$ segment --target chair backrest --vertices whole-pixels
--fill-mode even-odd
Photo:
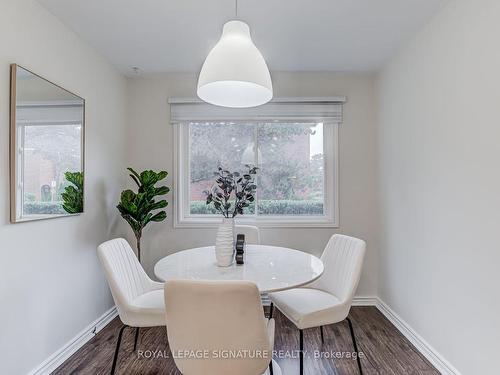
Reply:
[[[259,293],[255,284],[243,281],[207,281],[174,280],[165,282],[165,300],[170,301],[166,306],[166,316],[168,340],[175,362],[181,373],[188,375],[215,375],[226,374],[255,375],[264,373],[270,361],[272,348],[269,339]],[[192,357],[178,356],[179,353],[200,353]],[[235,358],[235,353],[245,353],[246,349],[247,356],[242,358]]]
[[[98,248],[98,255],[101,262],[116,305],[119,311],[127,306],[137,297],[149,291],[150,284],[150,280],[139,262],[132,249],[126,240],[122,238],[118,238],[102,243]]]
[[[318,280],[312,284],[316,288],[326,291],[336,296],[342,302],[347,302],[351,303],[358,285],[361,273],[366,246],[365,241],[352,237],[343,235],[335,234],[330,239],[321,257],[324,264],[324,272]]]
[[[236,225],[235,228],[235,234],[244,234],[245,236],[245,240],[246,244],[260,244],[260,232],[258,227],[249,225]]]

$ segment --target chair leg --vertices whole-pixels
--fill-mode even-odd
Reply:
[[[273,303],[271,301],[270,306],[269,315],[269,319],[271,319],[273,315],[273,311],[274,307]],[[271,360],[269,366],[269,374],[272,375],[273,375],[273,365],[272,354],[271,356]]]
[[[359,353],[357,345],[353,328],[351,320],[350,320],[348,316],[346,319],[348,322],[350,330],[351,336],[356,354],[357,354],[357,361],[359,372],[362,375],[363,373],[360,360]]]
[[[320,326],[321,340],[322,344],[324,344],[324,335],[323,326]]]
[[[126,327],[128,327],[127,325],[123,325],[119,332],[119,333],[115,350],[112,366],[111,373],[111,375],[114,375],[117,361],[122,337],[123,332]]]
[[[134,342],[134,346],[133,351],[136,351],[138,339],[139,337],[139,332],[140,328],[138,327],[136,327],[135,338]]]
[[[300,352],[299,350],[300,366],[300,375],[303,375],[304,360],[303,343],[303,330],[299,330],[300,334],[299,340],[299,344]]]

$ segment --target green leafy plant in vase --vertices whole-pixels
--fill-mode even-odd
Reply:
[[[167,207],[168,203],[165,199],[157,200],[155,199],[165,195],[171,190],[166,186],[155,186],[158,182],[166,178],[168,174],[166,171],[155,172],[151,170],[142,171],[140,174],[131,168],[126,168],[131,172],[130,176],[138,187],[137,193],[129,189],[122,191],[120,201],[117,207],[121,215],[127,222],[133,231],[136,238],[137,246],[137,255],[139,262],[141,259],[141,240],[143,230],[148,223],[153,222],[160,222],[166,219],[167,215],[165,210],[156,211]]]
[[[83,172],[65,172],[64,175],[66,180],[73,184],[65,187],[63,192],[61,194],[63,201],[62,206],[65,211],[70,214],[75,214],[83,212],[84,182],[84,176]]]

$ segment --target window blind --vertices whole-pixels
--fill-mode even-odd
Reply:
[[[176,124],[191,121],[254,121],[271,122],[275,121],[312,122],[334,123],[337,124],[342,122],[342,115],[343,105],[346,101],[345,97],[312,98],[275,98],[270,102],[261,106],[249,108],[230,108],[215,106],[201,101],[197,99],[191,99],[173,98],[169,99],[170,109],[170,120],[171,124]]]
[[[84,114],[84,105],[80,101],[76,102],[72,101],[57,101],[52,102],[21,102],[16,105],[16,124],[42,124],[46,125],[51,124],[56,125],[62,123],[82,123]]]

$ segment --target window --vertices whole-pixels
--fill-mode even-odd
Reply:
[[[83,170],[83,133],[84,107],[83,100],[79,100],[47,96],[47,100],[42,101],[18,100],[16,104],[16,127],[15,146],[16,150],[15,165],[15,221],[21,221],[60,216],[69,214],[64,210],[62,195],[66,186],[70,184],[65,177],[65,172],[79,172]],[[46,93],[51,91],[36,88],[38,91]],[[31,93],[33,89],[28,90],[24,88],[24,93]],[[23,87],[29,87],[25,81]]]
[[[20,218],[25,218],[30,216],[51,215],[62,215],[67,214],[62,207],[61,193],[68,184],[63,174],[68,171],[80,171],[82,167],[81,154],[82,143],[81,130],[81,123],[69,123],[67,124],[22,124],[18,126],[18,131],[20,162],[20,183],[19,188],[21,192],[20,197],[22,201]]]
[[[282,114],[283,108],[276,106],[272,110],[276,115],[270,116],[268,107],[265,118],[261,119],[255,111],[271,104],[251,110],[231,109],[214,109],[219,113],[215,114],[213,107],[206,104],[198,104],[198,106],[191,105],[191,113],[186,106],[181,109],[182,117],[174,109],[171,117],[183,119],[175,122],[177,143],[175,180],[176,186],[175,203],[175,226],[205,226],[216,225],[221,220],[214,208],[206,205],[204,192],[212,187],[214,173],[219,165],[228,170],[242,172],[247,164],[258,166],[256,199],[243,216],[238,217],[239,223],[252,223],[263,226],[337,226],[337,134],[338,118],[333,122],[331,117],[318,115],[305,118],[295,109],[293,113]]]

